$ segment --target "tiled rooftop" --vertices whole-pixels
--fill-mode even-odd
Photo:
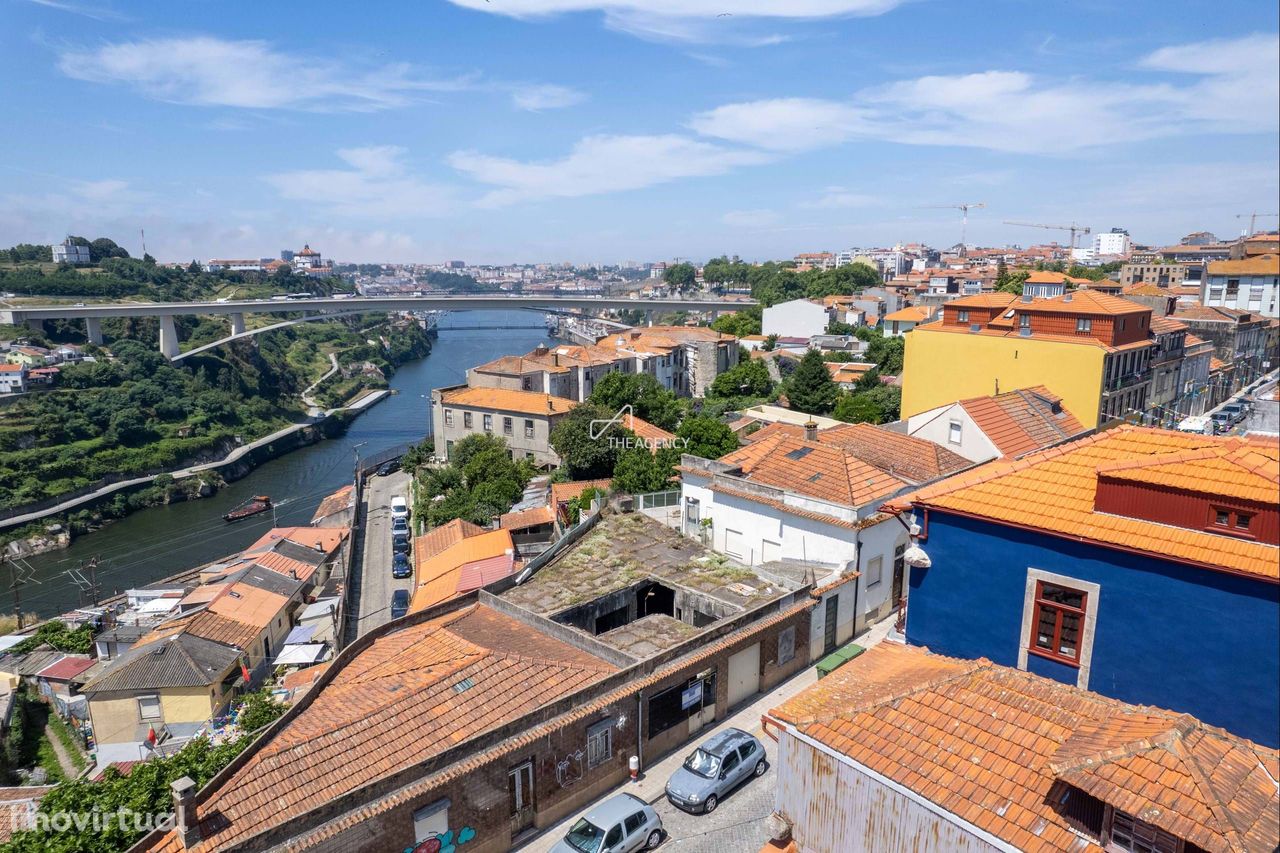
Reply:
[[[441,394],[442,405],[478,409],[485,409],[543,416],[565,414],[576,405],[574,401],[539,392],[470,387],[459,387],[445,390]]]
[[[1276,788],[1277,753],[1175,712],[1133,706],[983,660],[969,661],[939,656],[917,647],[884,642],[769,713],[812,738],[925,797],[950,812],[1025,851],[1102,850],[1075,832],[1054,806],[1067,783],[1214,853],[1273,850],[1280,841],[1280,797]]]
[[[973,398],[961,401],[961,405],[981,430],[996,446],[1002,456],[1017,457],[1083,433],[1085,429],[1075,416],[1061,406],[1061,399],[1043,386],[1035,386],[992,396]],[[1052,411],[1056,402],[1058,412]]]
[[[844,506],[858,507],[893,494],[907,485],[907,481],[889,474],[834,445],[781,434],[755,441],[722,457],[719,462],[730,467],[732,476],[739,476],[750,482],[782,489]]]
[[[1027,456],[1015,462],[996,461],[894,500],[894,506],[916,505],[948,510],[1073,538],[1144,552],[1156,556],[1275,579],[1280,575],[1280,550],[1275,545],[1095,511],[1095,500],[1100,469],[1124,470],[1115,463],[1141,463],[1147,477],[1168,478],[1166,484],[1193,491],[1203,490],[1207,481],[1214,488],[1255,494],[1269,482],[1272,502],[1280,487],[1276,461],[1280,451],[1273,439],[1212,437],[1188,433],[1124,426]]]

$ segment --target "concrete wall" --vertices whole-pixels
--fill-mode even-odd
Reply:
[[[1280,742],[1280,700],[1274,687],[1280,679],[1280,586],[1274,583],[1165,561],[930,510],[924,547],[932,560],[932,568],[911,570],[906,639],[941,654],[967,658],[987,657],[997,663],[1022,668],[1136,704],[1149,704],[1184,712],[1271,747]],[[1029,638],[1023,627],[1028,573],[1034,570],[1054,573],[1098,586],[1092,644],[1081,641],[1081,661],[1088,655],[1088,683],[1079,684],[1079,669],[1024,653]]]
[[[924,439],[946,448],[973,462],[984,462],[1001,456],[999,450],[961,405],[957,403],[916,414],[907,420],[907,435]],[[954,420],[960,424],[960,443],[954,443],[951,439],[951,424]]]
[[[170,688],[162,691],[144,690],[129,693],[93,694],[88,703],[96,743],[125,743],[138,741],[138,727],[149,722],[159,731],[163,723],[197,723],[206,721],[224,704],[215,687]],[[138,696],[159,695],[161,708],[161,719],[154,721],[142,721],[139,710]]]
[[[1104,348],[1088,343],[1072,343],[980,334],[969,334],[931,329],[926,326],[917,329],[907,336],[903,382],[902,415],[907,418],[961,399],[988,395],[1041,384],[1064,399],[1062,404],[1088,428],[1098,424],[1102,386]]]
[[[798,299],[778,304],[763,309],[762,322],[762,334],[767,336],[774,334],[784,337],[808,338],[825,332],[829,316],[824,306],[811,302],[806,299]]]

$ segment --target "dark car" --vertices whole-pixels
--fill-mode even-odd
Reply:
[[[768,767],[763,744],[751,734],[736,728],[730,728],[714,735],[691,753],[681,767],[668,780],[665,790],[668,800],[680,809],[696,813],[709,813],[715,810],[720,799],[750,778],[763,775]]]
[[[406,536],[395,536],[392,545],[394,554],[403,554],[408,555],[411,551],[411,540]]]
[[[390,605],[390,614],[393,619],[402,617],[407,615],[410,601],[409,591],[405,589],[398,589],[393,592]]]
[[[401,469],[401,462],[397,459],[385,463],[378,468],[375,474],[380,477],[386,476]]]
[[[402,579],[410,577],[412,573],[412,568],[407,553],[393,553],[392,576],[397,579]]]

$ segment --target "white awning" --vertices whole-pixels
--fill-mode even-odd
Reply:
[[[324,643],[314,644],[285,645],[273,663],[277,666],[286,665],[309,665],[319,662],[325,658],[327,648]]]

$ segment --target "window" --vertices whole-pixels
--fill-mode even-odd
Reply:
[[[1221,287],[1214,287],[1209,289],[1209,297],[1210,301],[1219,301],[1222,299],[1223,291]]]
[[[883,579],[883,556],[877,556],[869,560],[867,574],[867,584],[868,588],[879,585]]]
[[[445,426],[453,426],[454,422],[454,414],[453,410],[449,409],[445,409],[444,414]]]
[[[757,749],[757,745],[754,741],[750,741],[739,748],[738,752],[745,763],[747,761],[753,756]]]
[[[493,426],[493,415],[485,413],[482,417],[483,430],[486,432],[492,432]]]
[[[158,720],[162,718],[159,696],[142,696],[138,698],[139,714],[141,720],[146,721]]]
[[[1174,836],[1152,825],[1139,820],[1124,812],[1117,809],[1113,811],[1108,850],[1125,851],[1132,853],[1176,853],[1179,849],[1179,840]]]
[[[1091,332],[1091,318],[1077,318],[1076,331],[1078,332]]]
[[[466,429],[471,429],[473,425],[473,414],[470,412],[464,412],[463,419],[463,424]]]
[[[1226,283],[1226,295],[1228,299],[1235,299],[1238,295],[1240,282],[1239,279],[1228,279]]]
[[[531,419],[525,419],[524,424],[524,432],[526,438],[534,438],[534,421]]]
[[[1079,646],[1083,625],[1087,595],[1081,591],[1038,580],[1035,595],[1030,652],[1079,667]]]
[[[962,422],[953,420],[949,424],[949,428],[948,439],[949,443],[958,445],[962,443]]]
[[[612,758],[612,732],[615,724],[611,718],[589,726],[587,734],[587,767],[590,769],[607,762]]]
[[[1248,530],[1249,528],[1252,516],[1246,513],[1237,513],[1235,527],[1240,530]]]
[[[450,799],[444,798],[429,804],[413,813],[415,841],[420,843],[430,838],[443,835],[448,831],[448,810],[451,804]]]
[[[1019,329],[1031,329],[1031,318],[1029,314],[1023,313],[1019,315]]]
[[[509,436],[513,434],[513,419],[510,417],[503,417],[503,434]]]
[[[637,812],[624,819],[624,825],[626,834],[631,835],[639,831],[644,824],[646,820],[644,812]]]
[[[969,314],[968,310],[959,310],[957,313],[957,321],[960,323],[969,323]]]
[[[1211,521],[1210,528],[1217,531],[1252,538],[1250,530],[1254,513],[1219,507],[1211,507],[1210,513]]]
[[[1118,330],[1122,332],[1125,328],[1125,319],[1121,317],[1118,321]]]
[[[604,840],[604,846],[606,849],[615,847],[621,843],[623,836],[622,824],[619,824],[610,829]]]
[[[724,759],[722,765],[722,775],[727,775],[741,764],[741,758],[736,750],[729,753]]]
[[[777,663],[781,665],[786,663],[794,658],[795,640],[796,628],[791,626],[778,633],[778,644]]]

